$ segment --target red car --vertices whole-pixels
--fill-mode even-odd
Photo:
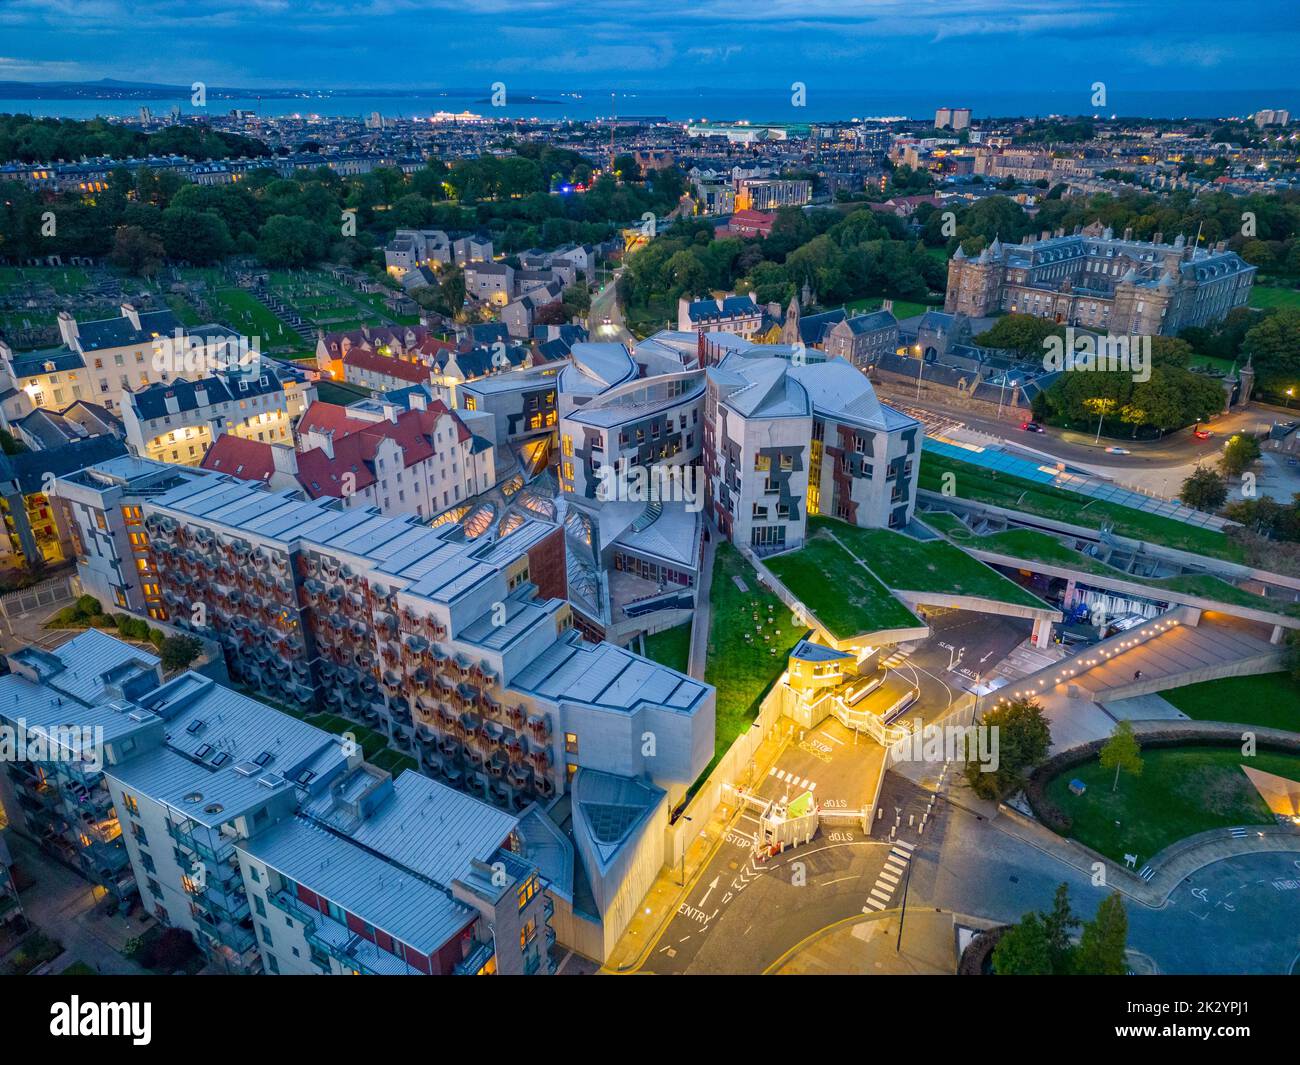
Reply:
[[[1213,436],[1213,432],[1211,430],[1204,428],[1198,428],[1194,430],[1195,438],[1203,441],[1208,440]]]
[[[1037,433],[1045,432],[1039,423],[1031,421],[1024,422],[1020,424],[1020,430]]]

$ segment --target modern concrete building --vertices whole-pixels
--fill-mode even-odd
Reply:
[[[166,926],[187,930],[215,966],[234,973],[433,975],[468,973],[542,974],[551,972],[548,885],[527,853],[519,818],[408,770],[397,778],[364,762],[358,746],[189,671],[163,684],[154,658],[94,629],[50,652],[30,648],[8,656],[13,673],[0,679],[0,720],[17,733],[28,756],[9,762],[4,795],[25,831],[124,900],[137,892],[149,913]]]
[[[1130,232],[1117,239],[1109,228],[1094,226],[1068,236],[1060,234],[1009,246],[996,240],[972,259],[958,249],[950,260],[945,311],[980,318],[1000,311],[1046,317],[1057,322],[1122,335],[1175,335],[1187,327],[1208,325],[1223,319],[1234,308],[1247,305],[1256,270],[1221,242],[1210,249],[1196,248],[1181,235],[1167,245],[1158,233],[1153,243],[1133,240]]]
[[[408,752],[432,775],[505,808],[521,811],[572,792],[587,769],[629,779],[647,800],[646,817],[613,836],[598,817],[594,831],[604,844],[636,854],[637,882],[663,865],[664,834],[654,828],[709,762],[713,754],[714,696],[712,688],[608,643],[589,644],[574,631],[567,591],[564,533],[557,525],[522,518],[477,532],[449,523],[436,529],[381,515],[372,508],[342,509],[336,501],[310,500],[224,478],[183,486],[145,503],[146,525],[166,604],[179,624],[221,642],[232,677],[281,701],[333,712],[384,730],[396,748]],[[568,936],[585,953],[602,957],[630,910],[591,912],[575,897]],[[577,880],[617,895],[619,886],[603,883],[620,865],[585,864]],[[540,829],[561,834],[582,854],[582,825],[563,818]]]
[[[829,514],[865,527],[900,527],[910,522],[915,505],[921,435],[919,422],[879,402],[867,377],[842,358],[799,364],[780,346],[756,346],[747,351],[730,354],[707,372],[703,453],[709,510],[721,534],[763,552],[795,547],[804,541],[807,514]]]
[[[55,481],[53,501],[68,532],[77,563],[77,577],[83,593],[93,595],[108,611],[117,608],[163,621],[167,616],[150,553],[142,506],[145,500],[179,485],[208,476],[202,471],[123,454],[61,474]]]

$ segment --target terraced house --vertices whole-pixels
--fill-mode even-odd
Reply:
[[[60,312],[58,322],[63,343],[58,347],[17,354],[0,341],[0,385],[18,394],[4,406],[10,419],[35,408],[62,410],[78,400],[100,403],[118,415],[126,404],[123,395],[156,383],[202,376],[210,371],[197,362],[188,368],[183,360],[157,360],[157,344],[193,338],[204,343],[225,341],[236,335],[223,325],[204,325],[186,329],[170,310],[139,312],[131,304],[123,304],[121,317],[81,323],[67,312]]]
[[[245,440],[292,445],[294,423],[315,400],[315,387],[304,374],[289,367],[267,363],[250,372],[218,373],[192,381],[181,379],[154,384],[123,397],[122,416],[127,441],[134,455],[156,461],[198,466],[212,443],[227,434]]]

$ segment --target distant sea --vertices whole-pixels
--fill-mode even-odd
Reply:
[[[507,91],[507,107],[492,108],[489,89],[449,91],[445,93],[279,97],[209,98],[207,109],[192,108],[188,96],[156,99],[0,99],[0,112],[79,118],[102,116],[133,117],[143,105],[162,117],[177,103],[185,115],[223,114],[234,108],[250,109],[268,117],[292,115],[331,117],[367,116],[376,111],[387,118],[425,117],[437,111],[470,111],[487,117],[556,120],[587,120],[611,116],[661,118],[673,121],[698,120],[786,123],[842,121],[895,116],[917,119],[932,117],[937,106],[970,107],[975,118],[1090,114],[1156,118],[1218,118],[1247,115],[1261,108],[1287,108],[1300,118],[1300,89],[1244,90],[1128,91],[1112,87],[1105,107],[1092,107],[1090,86],[1076,91],[1025,90],[1000,92],[953,92],[937,90],[819,90],[814,83],[807,86],[805,107],[793,107],[789,87],[775,86],[771,91],[720,89],[618,92],[612,104],[609,90],[566,94],[535,90]]]

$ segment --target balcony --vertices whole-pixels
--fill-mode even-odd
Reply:
[[[482,942],[477,944],[467,957],[455,967],[453,971],[455,975],[483,975],[495,955],[491,942]]]

